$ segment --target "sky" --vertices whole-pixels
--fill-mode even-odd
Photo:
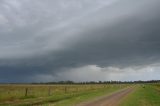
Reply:
[[[85,81],[108,81],[112,80],[123,81],[146,80],[160,80],[160,5],[160,0],[0,0],[0,83],[19,82],[46,82],[67,80],[71,80],[76,82]]]

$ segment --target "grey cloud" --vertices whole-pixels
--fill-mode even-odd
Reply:
[[[129,67],[121,69],[122,68],[112,67],[104,67],[102,68],[95,65],[87,65],[82,67],[72,68],[67,71],[63,71],[63,72],[56,74],[58,75],[53,78],[56,80],[61,80],[61,77],[66,80],[81,81],[95,81],[96,78],[96,81],[114,80],[117,80],[126,81],[126,79],[131,80],[129,81],[139,80],[143,80],[158,79],[159,77],[159,67],[156,65],[148,65],[144,67]],[[40,80],[42,76],[37,76],[39,80]]]
[[[2,22],[5,18],[6,21],[5,25],[0,25],[1,29],[2,29],[0,33],[0,34],[4,36],[0,36],[1,45],[2,51],[0,57],[7,58],[16,57],[22,55],[21,57],[25,56],[28,54],[29,56],[35,54],[37,54],[37,52],[44,52],[49,49],[56,49],[63,48],[58,46],[61,45],[62,40],[67,38],[63,27],[69,27],[67,26],[78,19],[76,18],[82,17],[90,12],[95,10],[100,7],[104,7],[102,6],[107,5],[112,1],[116,1],[114,0],[105,1],[101,0],[96,0],[95,2],[87,1],[86,0],[80,1],[70,0],[69,2],[56,0],[52,1],[50,0],[46,1],[38,0],[33,1],[29,0],[2,0],[0,6],[0,16],[4,18],[3,19]],[[16,50],[16,53],[10,53],[10,51]]]
[[[93,2],[84,0],[78,2],[74,0],[68,1],[53,1],[49,0],[45,1],[37,1],[23,0],[21,1],[13,0],[14,2],[10,0],[2,0],[0,6],[1,9],[0,14],[8,20],[8,23],[0,25],[3,28],[8,28],[8,30],[0,31],[0,51],[1,49],[0,58],[0,82],[9,82],[39,81],[37,78],[43,78],[47,81],[47,76],[51,80],[59,80],[64,78],[57,78],[59,73],[68,73],[65,79],[69,78],[72,71],[66,71],[73,69],[77,70],[89,65],[96,65],[101,68],[104,67],[118,67],[126,70],[129,67],[138,66],[145,67],[146,65],[155,64],[160,62],[160,36],[159,38],[160,18],[159,7],[160,1],[156,0],[138,0],[140,1],[126,0],[121,1],[119,0],[110,0],[107,2],[103,0]],[[125,79],[129,81],[129,78]]]

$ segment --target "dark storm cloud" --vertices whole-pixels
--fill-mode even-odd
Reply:
[[[63,80],[72,77],[75,79],[74,75],[70,76],[66,75],[66,78],[57,78],[60,73],[66,72],[70,74],[72,73],[77,74],[76,71],[89,69],[97,70],[106,70],[109,74],[111,69],[123,72],[121,69],[125,70],[124,72],[131,67],[140,67],[143,71],[147,65],[156,64],[160,63],[160,17],[159,8],[160,1],[156,0],[141,0],[137,1],[131,0],[111,0],[107,1],[103,0],[93,2],[89,1],[76,2],[73,0],[67,2],[63,1],[62,2],[49,0],[47,1],[36,1],[30,6],[31,1],[23,0],[23,2],[7,0],[8,2],[2,0],[0,6],[4,11],[0,11],[0,27],[4,28],[4,30],[0,30],[0,51],[1,49],[0,58],[0,82],[25,82],[38,81]],[[98,78],[104,73],[100,71]],[[83,75],[87,71],[82,71]],[[96,76],[91,80],[96,80]],[[89,66],[87,65],[98,65],[96,66]],[[14,12],[9,8],[14,9]],[[124,79],[129,81],[129,78]],[[12,15],[8,13],[13,12]],[[18,14],[17,17],[13,15]],[[112,68],[105,68],[107,67],[114,67]],[[73,72],[74,68],[76,73]],[[26,3],[26,6],[22,6]],[[52,3],[55,7],[51,5]]]

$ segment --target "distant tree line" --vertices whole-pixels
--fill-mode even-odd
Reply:
[[[67,81],[63,81],[53,82],[49,82],[43,83],[45,82],[37,83],[31,83],[34,84],[133,84],[148,83],[160,83],[160,80],[152,80],[144,81],[140,80],[138,81],[97,81],[99,82],[95,81],[91,81],[81,82]]]
[[[0,83],[1,84],[134,84],[149,83],[160,83],[160,80],[155,80],[141,81],[143,80],[135,81],[111,81],[113,80],[109,81],[91,81],[77,82],[72,81],[68,80],[69,81],[60,81],[46,82],[40,82],[26,83]]]

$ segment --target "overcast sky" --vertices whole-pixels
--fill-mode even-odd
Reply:
[[[153,80],[155,79],[160,80],[160,0],[0,0],[0,82],[41,82],[65,80],[80,81],[98,81],[119,80],[123,81],[128,80]]]

